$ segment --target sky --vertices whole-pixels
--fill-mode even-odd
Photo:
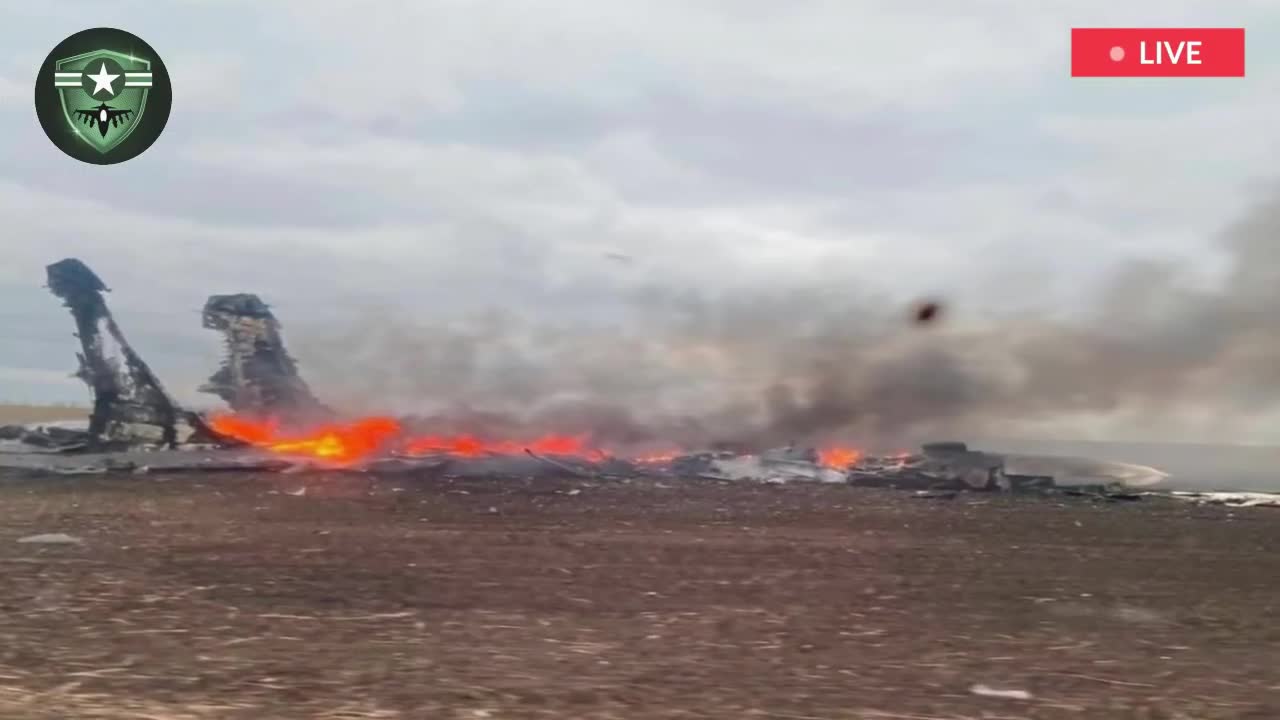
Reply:
[[[956,328],[1034,318],[1055,323],[1097,316],[1098,302],[1142,262],[1175,265],[1185,286],[1213,292],[1232,272],[1221,234],[1275,195],[1280,105],[1280,6],[1272,0],[1193,1],[1009,0],[618,0],[142,1],[30,3],[4,0],[0,10],[0,154],[0,402],[85,402],[86,389],[71,377],[76,343],[66,311],[43,287],[45,264],[73,255],[89,263],[113,290],[108,300],[130,340],[185,403],[212,403],[193,391],[219,360],[219,338],[199,325],[199,310],[209,293],[256,292],[272,304],[316,393],[357,409],[542,403],[579,394],[683,412],[698,404],[732,414],[742,398],[765,393],[788,354],[785,335],[811,318],[895,316],[920,297],[943,297]],[[119,166],[91,166],[63,156],[35,121],[31,86],[45,54],[67,35],[94,26],[116,26],[141,36],[163,57],[173,82],[174,107],[164,134],[148,152]],[[1248,77],[1241,79],[1070,79],[1068,30],[1074,26],[1224,26],[1248,29]],[[1214,387],[1158,421],[1109,401],[1083,408],[1089,422],[1071,425],[1044,408],[1000,407],[1001,421],[1090,436],[1269,439],[1258,421],[1274,411]],[[772,360],[755,364],[727,357],[727,349]],[[752,321],[767,338],[740,342]],[[680,324],[698,307],[696,332]]]

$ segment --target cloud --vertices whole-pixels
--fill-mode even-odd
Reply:
[[[22,84],[8,77],[0,76],[0,107],[12,107],[29,101],[29,90]]]

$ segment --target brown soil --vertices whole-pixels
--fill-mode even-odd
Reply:
[[[896,720],[1054,718],[1274,719],[1280,716],[1280,511],[1200,508],[1163,500],[1108,504],[1079,499],[962,496],[949,500],[838,486],[750,486],[713,483],[457,482],[290,475],[0,481],[0,718],[92,718],[808,718]],[[32,533],[68,533],[84,540],[79,546],[16,543]],[[976,684],[1031,693],[1026,700],[980,696]]]
[[[83,408],[56,406],[40,406],[0,403],[0,425],[13,424],[21,424],[70,420],[87,420],[89,411]]]

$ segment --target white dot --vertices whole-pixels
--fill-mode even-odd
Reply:
[[[1110,50],[1109,56],[1112,61],[1119,62],[1123,60],[1125,56],[1125,50],[1119,46],[1113,46]]]

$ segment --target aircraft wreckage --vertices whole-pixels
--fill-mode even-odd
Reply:
[[[76,375],[88,385],[94,399],[87,425],[0,426],[0,469],[58,474],[241,471],[290,471],[316,469],[375,472],[405,471],[436,476],[530,476],[542,474],[576,475],[601,478],[649,476],[776,483],[807,481],[912,489],[922,494],[964,491],[1091,491],[1115,498],[1133,497],[1123,489],[1156,485],[1168,476],[1152,467],[1086,459],[1007,455],[971,450],[962,443],[932,443],[913,454],[871,458],[850,450],[831,453],[791,447],[754,452],[684,452],[629,459],[587,447],[578,439],[553,437],[527,442],[483,443],[469,437],[414,436],[408,423],[385,417],[348,422],[314,396],[285,347],[279,323],[265,302],[253,294],[213,295],[203,307],[202,325],[223,335],[225,354],[222,364],[198,390],[222,399],[231,412],[211,417],[180,406],[130,344],[106,304],[107,285],[84,263],[72,257],[47,266],[48,289],[70,309],[81,349]]]

